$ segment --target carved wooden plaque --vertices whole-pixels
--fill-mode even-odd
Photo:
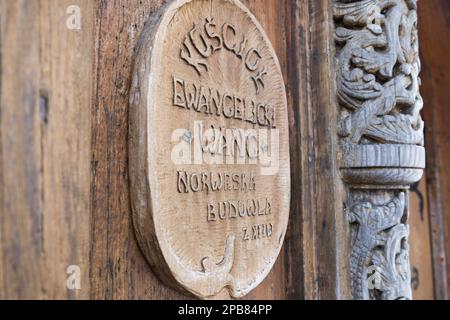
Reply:
[[[130,181],[133,218],[136,235],[145,256],[158,276],[168,284],[200,298],[231,297],[242,297],[258,285],[270,271],[281,249],[288,221],[290,198],[290,174],[287,105],[284,82],[276,55],[266,35],[254,16],[238,0],[178,0],[169,2],[150,18],[143,32],[136,57],[130,101]]]

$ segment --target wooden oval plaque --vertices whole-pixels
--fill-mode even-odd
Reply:
[[[290,175],[287,106],[284,82],[276,55],[266,35],[254,16],[238,0],[172,0],[151,17],[144,29],[137,52],[130,101],[130,123],[129,154],[131,199],[134,226],[139,243],[146,258],[160,278],[170,285],[201,298],[222,297],[226,294],[236,298],[244,296],[264,279],[271,269],[281,249],[288,221],[290,198]]]

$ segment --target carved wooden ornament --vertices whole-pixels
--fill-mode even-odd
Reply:
[[[171,0],[151,17],[145,27],[137,50],[130,101],[130,135],[129,140],[131,197],[134,227],[142,251],[157,275],[168,285],[202,298],[227,297],[242,297],[258,285],[270,271],[281,249],[288,221],[290,197],[290,175],[287,106],[284,82],[276,55],[266,35],[254,16],[238,0]]]

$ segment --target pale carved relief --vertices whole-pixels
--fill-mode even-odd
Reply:
[[[202,299],[241,298],[261,283],[269,273],[281,250],[289,216],[290,194],[289,130],[285,86],[277,56],[262,27],[248,9],[238,0],[170,0],[152,15],[143,30],[136,53],[130,99],[129,152],[130,194],[136,238],[151,268],[165,284],[182,292]]]
[[[350,263],[353,295],[355,299],[410,299],[411,295],[407,240],[408,236],[406,196],[405,191],[421,177],[425,162],[423,123],[420,114],[423,104],[419,91],[420,79],[420,64],[418,51],[417,18],[417,0],[334,0],[337,99],[339,103],[339,116],[338,131],[340,147],[340,166],[343,179],[348,185],[349,193],[346,205],[353,235]]]

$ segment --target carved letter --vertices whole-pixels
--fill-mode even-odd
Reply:
[[[230,43],[230,41],[228,38],[228,36],[230,30],[234,37],[236,37],[236,32],[235,27],[228,23],[225,23],[222,28],[222,35],[224,46],[227,49],[234,52],[235,51],[237,46],[236,43]]]
[[[211,44],[211,46],[213,53],[221,49],[223,44],[222,38],[213,30],[217,27],[214,22],[214,18],[206,18],[205,28],[205,32],[207,35],[211,40],[215,40],[217,42],[216,45]]]
[[[256,71],[258,66],[258,64],[262,57],[258,50],[253,48],[254,49],[249,50],[246,56],[245,61],[245,65],[249,71]],[[252,53],[255,56],[253,64],[251,61],[250,61],[252,57]]]
[[[201,75],[203,69],[208,72],[208,65],[205,59],[201,58],[195,58],[193,55],[193,45],[192,40],[188,35],[184,40],[182,48],[180,52],[180,55],[183,60],[194,68],[198,74],[199,75]],[[191,31],[191,32],[195,29],[195,25]]]

